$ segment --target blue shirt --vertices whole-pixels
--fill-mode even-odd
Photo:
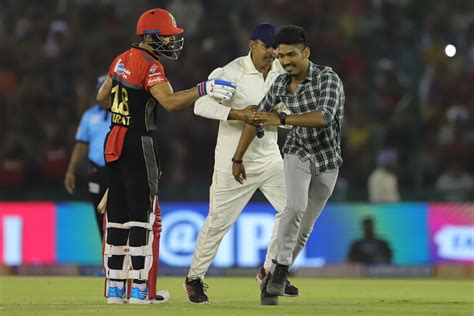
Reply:
[[[82,117],[75,138],[77,142],[87,143],[89,145],[88,156],[89,160],[100,166],[105,166],[104,153],[104,144],[107,133],[108,133],[111,122],[111,113],[104,109],[99,105],[96,104],[85,112]]]

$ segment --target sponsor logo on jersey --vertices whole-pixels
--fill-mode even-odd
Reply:
[[[118,63],[115,70],[119,75],[122,75],[125,71],[125,65],[122,63]]]
[[[156,76],[158,77],[153,77],[148,79],[148,86],[152,86],[152,85],[160,83],[166,81],[166,79],[165,78],[161,76]]]
[[[114,72],[115,72],[119,75],[125,77],[123,78],[127,78],[130,73],[131,73],[127,68],[126,70],[125,66],[124,62],[123,64],[121,59],[120,58],[117,62],[116,67],[115,65]]]
[[[152,73],[156,73],[154,72],[158,69],[158,65],[154,64],[153,64],[149,71]]]

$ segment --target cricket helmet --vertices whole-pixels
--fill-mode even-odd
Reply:
[[[138,20],[136,34],[143,37],[144,41],[148,44],[157,55],[162,55],[171,59],[177,59],[184,45],[184,39],[182,33],[185,31],[181,28],[177,27],[176,22],[172,14],[163,9],[157,8],[146,11],[142,14]],[[151,34],[151,40],[144,40],[147,34]]]

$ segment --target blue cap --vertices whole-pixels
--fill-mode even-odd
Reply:
[[[271,24],[265,23],[261,24],[259,24],[253,28],[253,29],[250,34],[250,40],[260,39],[266,46],[275,46],[275,36],[277,32],[277,30],[275,26]]]
[[[97,82],[96,89],[100,89],[100,88],[105,80],[106,80],[107,76],[107,74],[104,74],[97,78]]]

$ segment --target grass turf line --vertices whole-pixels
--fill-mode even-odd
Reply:
[[[95,277],[0,277],[0,314],[9,315],[115,315],[166,315],[244,315],[248,316],[269,315],[474,315],[474,280],[404,279],[337,279],[291,278],[292,283],[300,288],[301,296],[296,298],[280,297],[280,306],[260,306],[259,289],[254,279],[249,278],[208,277],[205,281],[209,286],[208,294],[212,304],[195,306],[188,303],[182,288],[184,278],[162,277],[158,279],[158,288],[170,291],[171,297],[169,302],[163,305],[138,306],[134,305],[106,305],[106,299],[102,297],[104,279]]]

